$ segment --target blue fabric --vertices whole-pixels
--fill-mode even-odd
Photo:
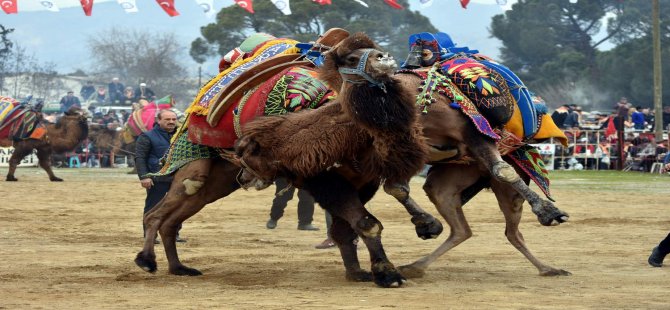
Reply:
[[[634,124],[644,126],[645,118],[643,113],[638,111],[632,113],[631,119]],[[637,129],[637,127],[636,125],[636,129]]]
[[[149,139],[151,143],[151,148],[148,159],[148,164],[149,172],[154,173],[160,171],[161,167],[160,160],[167,152],[170,146],[170,140],[173,133],[169,133],[164,130],[158,126],[156,126],[150,131],[144,133]]]

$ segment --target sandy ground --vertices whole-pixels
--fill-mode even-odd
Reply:
[[[273,191],[240,191],[209,206],[186,223],[181,233],[189,242],[178,246],[183,262],[204,272],[202,277],[180,277],[168,275],[162,247],[158,248],[159,271],[155,274],[145,273],[133,264],[134,255],[141,249],[141,216],[144,194],[135,176],[124,174],[125,170],[61,169],[55,172],[67,182],[51,184],[43,171],[33,168],[22,168],[16,173],[21,182],[0,182],[0,309],[98,309],[105,308],[128,309],[151,308],[176,309],[293,309],[297,308],[350,309],[398,308],[403,309],[533,309],[556,308],[579,309],[668,309],[669,268],[652,268],[645,263],[651,249],[670,229],[670,210],[667,203],[669,178],[656,176],[641,184],[602,185],[598,180],[557,178],[553,188],[559,207],[570,213],[571,222],[555,227],[542,227],[526,207],[521,227],[528,245],[537,257],[549,264],[573,272],[569,277],[540,277],[533,266],[507,242],[504,236],[504,221],[491,192],[482,193],[464,209],[475,236],[436,261],[424,278],[412,280],[400,289],[381,289],[370,283],[346,282],[337,249],[317,250],[312,247],[325,238],[325,226],[322,209],[315,212],[315,224],[323,229],[317,232],[298,231],[294,200],[274,231],[265,228]],[[405,210],[385,194],[379,193],[367,207],[385,224],[384,239],[387,254],[396,265],[406,264],[430,252],[446,239],[445,233],[436,240],[423,241],[417,238]],[[417,178],[412,183],[417,201],[436,214],[420,187],[423,179]],[[359,254],[366,266],[367,251],[362,247]],[[0,170],[4,180],[6,167]]]

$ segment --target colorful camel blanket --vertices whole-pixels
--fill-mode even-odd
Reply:
[[[126,129],[133,137],[137,137],[142,133],[152,129],[155,124],[155,119],[157,114],[160,110],[173,108],[171,103],[162,103],[158,102],[151,102],[144,106],[139,109],[134,110],[130,115],[127,122]]]
[[[518,148],[506,156],[512,160],[514,164],[523,170],[530,178],[542,191],[549,200],[555,201],[551,195],[549,188],[550,184],[549,176],[541,155],[535,146],[525,145]]]
[[[9,138],[10,140],[17,141],[25,139],[42,139],[46,134],[46,128],[40,122],[40,115],[36,112],[31,110],[12,98],[0,96],[0,138]]]

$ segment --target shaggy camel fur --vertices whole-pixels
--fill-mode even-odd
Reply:
[[[14,174],[17,167],[23,158],[29,155],[33,150],[37,150],[37,155],[40,165],[48,174],[50,181],[63,181],[63,179],[56,177],[51,168],[51,153],[60,153],[72,151],[88,137],[88,131],[87,118],[80,110],[70,110],[61,117],[56,124],[50,124],[46,125],[47,133],[42,139],[27,139],[12,143],[15,149],[9,161],[10,166],[6,177],[6,181],[18,181]],[[0,140],[0,146],[11,146],[11,140]]]
[[[469,238],[472,234],[462,211],[462,206],[484,188],[489,187],[494,191],[506,221],[505,234],[510,242],[538,269],[541,275],[568,275],[569,272],[546,265],[534,257],[527,248],[518,227],[520,222],[523,200],[528,201],[542,225],[554,225],[567,220],[567,215],[529,189],[528,180],[521,177],[514,167],[503,160],[493,140],[479,133],[470,120],[460,111],[450,106],[451,100],[445,96],[435,96],[436,102],[429,106],[427,113],[418,116],[423,127],[423,133],[432,152],[442,154],[443,161],[434,162],[423,189],[452,229],[446,242],[431,254],[410,265],[399,267],[405,276],[416,277],[423,275],[426,268],[442,254]],[[274,137],[270,133],[254,135],[261,147],[255,145],[241,157],[256,174],[267,174],[273,176],[279,170],[298,179],[304,172],[302,158],[286,157],[281,153],[290,143],[284,146],[285,137]],[[401,99],[407,101],[407,105],[414,104],[422,86],[420,78],[412,74],[399,74],[388,78]],[[409,195],[408,178],[404,180],[386,179],[385,190],[399,200],[408,210],[418,207]],[[321,77],[333,87],[364,82],[363,78],[353,75],[345,75],[347,82],[332,67],[339,63],[328,60],[323,67],[324,73]],[[343,53],[354,57],[363,49],[376,47],[369,39],[359,38],[356,52],[351,53],[344,45],[330,53]],[[330,124],[316,123],[303,123],[292,130],[299,132],[322,132],[331,128]],[[313,143],[301,143],[301,152],[309,153]],[[301,116],[291,115],[285,117],[285,121],[289,123]],[[465,96],[455,86],[456,95]],[[396,141],[400,147],[413,147]],[[340,143],[352,144],[353,140]],[[457,164],[452,161],[460,161],[465,163]],[[280,164],[282,168],[273,167]]]
[[[406,180],[420,170],[427,157],[427,149],[421,137],[414,104],[407,100],[400,100],[401,94],[391,87],[392,80],[383,80],[388,84],[386,92],[378,88],[369,88],[367,84],[351,85],[342,89],[338,100],[318,109],[292,114],[299,119],[292,122],[285,117],[264,117],[244,128],[247,138],[239,143],[241,153],[257,154],[259,150],[271,150],[273,158],[290,161],[303,168],[293,171],[283,169],[286,163],[259,161],[253,163],[264,166],[263,175],[256,175],[261,180],[269,182],[277,175],[283,174],[292,179],[295,185],[308,190],[319,204],[333,215],[332,235],[339,247],[348,279],[355,281],[373,281],[381,287],[401,286],[405,280],[385,255],[381,241],[382,224],[364,208],[364,204],[372,198],[382,179]],[[202,209],[205,205],[229,194],[240,187],[235,178],[239,169],[237,165],[218,159],[202,159],[190,163],[178,170],[167,196],[145,216],[147,235],[143,249],[135,259],[137,265],[150,273],[156,270],[154,243],[156,231],[161,235],[168,260],[170,273],[180,275],[200,275],[200,271],[185,266],[179,261],[175,241],[177,228],[182,222]],[[362,55],[356,47],[363,36],[355,35],[342,43],[348,50],[329,56],[327,61],[338,61],[328,69],[336,71],[340,68],[356,68]],[[389,77],[394,68],[386,55],[377,50],[371,50],[365,71],[374,78]],[[360,266],[354,242],[359,236],[369,249],[373,272],[364,271]],[[326,125],[326,131],[295,131],[305,123]],[[277,148],[260,147],[259,141],[272,143],[281,141],[288,142]],[[314,147],[308,153],[300,150],[307,143]],[[281,156],[273,157],[282,151]]]

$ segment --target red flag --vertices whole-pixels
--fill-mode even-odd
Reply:
[[[254,14],[253,5],[252,0],[233,0],[237,3],[236,4],[243,8],[247,11],[252,14]]]
[[[86,16],[91,16],[93,1],[94,0],[80,0],[82,7]]]
[[[404,9],[401,5],[396,2],[396,0],[384,0],[385,3],[392,7],[396,9]]]
[[[462,8],[466,9],[468,4],[469,4],[470,0],[460,0],[460,5],[461,3]]]
[[[16,14],[17,12],[17,0],[3,0],[0,2],[0,6],[1,6],[3,11],[7,14]]]
[[[156,1],[167,14],[172,17],[180,15],[179,14],[174,5],[174,0],[156,0]]]
[[[312,0],[312,1],[321,5],[332,5],[331,0]]]

